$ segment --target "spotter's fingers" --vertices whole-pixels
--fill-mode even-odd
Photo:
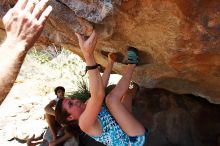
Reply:
[[[42,14],[48,6],[48,4],[49,0],[41,0],[35,7],[32,14],[34,18],[39,19]]]

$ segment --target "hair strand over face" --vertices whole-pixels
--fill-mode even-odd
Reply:
[[[61,99],[57,102],[55,110],[55,117],[56,121],[60,123],[61,124],[67,125],[71,123],[71,121],[68,121],[67,118],[70,114],[64,109],[63,108],[63,99]]]

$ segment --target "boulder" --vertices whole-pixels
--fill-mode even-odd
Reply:
[[[220,1],[214,0],[210,1],[204,0],[196,1],[198,0],[137,0],[133,1],[119,0],[110,1],[108,0],[99,0],[95,1],[89,0],[59,0],[49,2],[53,7],[53,11],[48,20],[45,28],[36,46],[41,49],[44,46],[52,45],[63,47],[70,50],[82,57],[81,51],[79,49],[77,40],[74,33],[77,32],[88,36],[92,31],[94,26],[99,35],[99,39],[95,55],[99,64],[106,65],[106,57],[108,52],[118,52],[120,56],[117,63],[114,68],[115,72],[121,74],[125,68],[127,47],[130,46],[138,48],[140,53],[139,64],[134,74],[134,81],[147,88],[163,88],[178,93],[188,93],[208,99],[212,103],[220,103],[220,54],[219,50],[220,42]],[[4,0],[0,2],[0,16],[2,17],[11,6],[12,8],[16,0],[10,1]],[[0,26],[1,30],[0,35],[2,41],[4,37],[4,28],[1,21]]]
[[[147,128],[149,128],[150,134],[149,140],[147,141],[146,146],[215,146],[219,144],[219,140],[220,120],[219,116],[220,114],[220,106],[209,103],[207,100],[191,95],[181,95],[177,94],[161,89],[151,89],[141,88],[139,92],[134,100],[134,112],[138,120]]]

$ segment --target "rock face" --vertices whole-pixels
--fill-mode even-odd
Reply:
[[[208,99],[210,102],[219,104],[220,102],[220,43],[220,0],[132,0],[128,1],[124,0],[98,0],[94,1],[90,0],[58,0],[50,2],[54,9],[47,23],[42,35],[37,44],[40,47],[50,45],[61,46],[72,51],[78,55],[82,56],[74,33],[75,31],[88,36],[91,32],[94,25],[99,34],[99,41],[97,47],[96,54],[97,62],[105,66],[106,62],[106,56],[108,52],[118,52],[120,56],[116,65],[114,71],[121,74],[125,68],[126,60],[126,50],[128,46],[136,47],[140,52],[140,63],[134,75],[134,81],[147,88],[163,88],[178,93],[188,93]],[[0,2],[0,16],[2,17],[9,8],[13,6],[16,0],[9,1],[4,0]],[[2,40],[4,37],[4,29],[2,24],[0,23],[1,30],[0,37]]]
[[[220,117],[219,119],[220,111],[220,107],[207,102],[207,100],[197,97],[189,95],[180,95],[172,93],[171,92],[159,89],[145,89],[141,88],[141,89],[134,101],[134,111],[137,118],[143,123],[145,127],[150,128],[151,133],[148,142],[145,146],[220,146],[220,140],[219,142],[220,135],[219,131],[220,129]]]

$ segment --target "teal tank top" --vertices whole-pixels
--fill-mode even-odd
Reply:
[[[98,118],[100,121],[102,128],[102,134],[99,136],[90,136],[97,141],[102,143],[108,146],[128,146],[129,142],[129,136],[124,132],[122,130],[119,125],[115,120],[111,114],[109,113],[108,109],[104,106],[103,106],[100,113],[98,114]]]

